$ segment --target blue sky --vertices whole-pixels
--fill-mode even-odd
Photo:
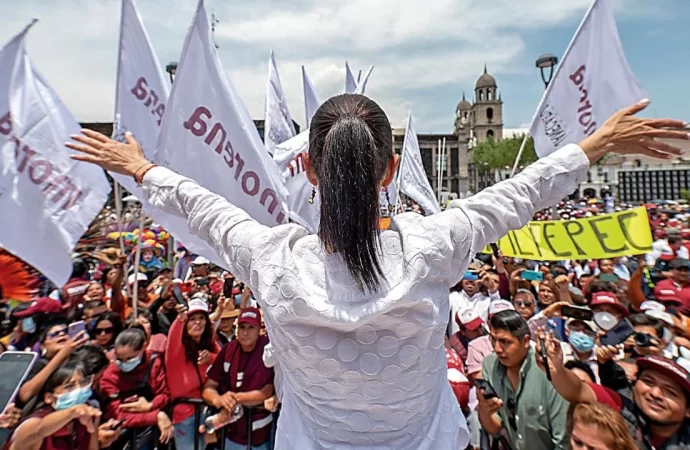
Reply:
[[[273,48],[293,119],[304,124],[300,65],[304,64],[322,100],[344,90],[344,62],[347,58],[354,70],[376,65],[366,92],[381,104],[395,126],[402,126],[409,109],[415,114],[417,132],[450,132],[455,108],[465,90],[469,98],[485,63],[497,80],[504,100],[504,124],[512,128],[529,123],[544,88],[533,62],[537,56],[548,51],[561,57],[591,0],[347,0],[262,0],[242,1],[206,0],[207,10],[214,11],[220,20],[216,33],[221,60],[255,119],[263,116],[269,50]],[[40,0],[0,0],[0,43],[4,43],[33,17],[41,19],[28,36],[28,50],[36,65],[80,121],[112,121],[119,14],[119,0],[62,0],[56,3]],[[690,42],[690,0],[602,0],[614,3],[621,38],[630,64],[652,100],[648,115],[690,119],[690,95],[685,82],[690,76],[687,47]],[[197,0],[136,0],[162,66],[178,58]]]

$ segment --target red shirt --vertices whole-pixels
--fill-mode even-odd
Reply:
[[[690,308],[690,285],[682,287],[671,279],[665,279],[656,284],[654,291],[654,295],[659,298],[661,291],[665,291],[669,290],[675,292],[685,308]]]
[[[170,398],[162,357],[158,356],[152,364],[148,385],[154,398],[148,400],[152,403],[152,410],[147,413],[130,413],[120,410],[119,406],[125,399],[120,396],[139,387],[148,369],[152,353],[147,350],[145,359],[131,372],[122,372],[116,363],[112,362],[106,369],[100,382],[100,390],[104,397],[108,399],[108,404],[104,415],[106,420],[113,419],[120,420],[125,419],[124,428],[136,428],[157,425],[157,413],[169,404]]]
[[[218,354],[220,348],[214,339],[214,347],[211,352],[211,360],[207,363],[200,366],[187,360],[184,344],[182,343],[183,329],[186,325],[176,318],[170,328],[167,341],[167,348],[165,352],[165,365],[169,389],[172,401],[179,398],[202,398],[202,389],[207,377],[206,373]],[[175,425],[194,415],[195,408],[193,404],[179,404],[174,408],[172,420]]]

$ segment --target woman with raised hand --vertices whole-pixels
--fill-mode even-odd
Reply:
[[[153,206],[187,219],[190,229],[211,244],[231,272],[250,287],[261,307],[284,376],[283,408],[278,425],[276,448],[406,448],[439,450],[465,448],[469,439],[466,424],[447,380],[443,339],[449,315],[448,289],[461,279],[473,256],[487,244],[526,224],[536,211],[555,204],[586,180],[588,168],[608,153],[638,153],[667,159],[681,151],[654,138],[689,139],[682,121],[633,117],[649,103],[644,101],[615,114],[579,145],[571,144],[531,165],[518,175],[466,199],[453,201],[446,211],[425,218],[416,214],[396,214],[388,231],[379,231],[379,192],[392,182],[399,160],[393,151],[391,125],[381,108],[366,96],[345,94],[331,98],[320,107],[311,122],[308,154],[303,155],[307,177],[320,197],[320,226],[315,236],[296,223],[270,227],[258,224],[245,212],[187,178],[148,162],[131,134],[123,144],[87,129],[67,146],[83,153],[72,158],[94,163],[110,171],[134,177]]]

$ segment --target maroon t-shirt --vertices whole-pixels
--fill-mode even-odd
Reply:
[[[207,374],[207,378],[219,384],[219,394],[223,394],[229,391],[236,392],[248,392],[262,389],[268,384],[273,384],[274,372],[272,368],[267,368],[263,362],[263,354],[264,348],[268,343],[268,337],[260,336],[255,348],[250,352],[243,352],[237,340],[232,341],[223,347]],[[260,409],[252,411],[252,420],[254,428],[252,435],[252,445],[261,445],[270,439],[271,426],[269,417],[271,413],[265,410]],[[226,434],[227,438],[236,443],[246,445],[248,441],[247,431],[248,427],[247,408],[245,414],[237,421],[229,425]],[[231,376],[236,371],[236,383],[232,387]],[[236,369],[232,368],[236,363]]]

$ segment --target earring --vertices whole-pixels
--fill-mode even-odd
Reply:
[[[384,189],[386,200],[388,204],[387,208],[390,215],[392,213],[394,208],[390,201],[388,187],[385,187]]]
[[[309,204],[313,204],[315,200],[316,192],[316,190],[314,186],[312,189],[312,193],[308,201]]]

